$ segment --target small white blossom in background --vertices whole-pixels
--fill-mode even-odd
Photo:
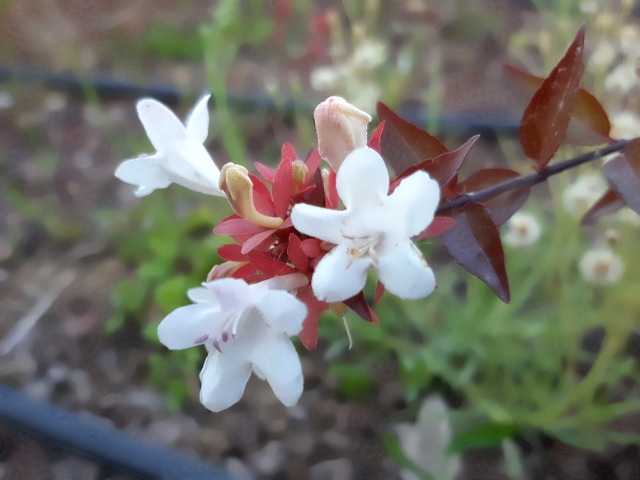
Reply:
[[[155,154],[127,160],[120,164],[115,173],[116,177],[125,182],[138,187],[135,192],[135,196],[145,196],[157,189],[167,188],[173,182],[197,192],[219,196],[225,196],[218,186],[219,178],[219,170],[203,145],[208,134],[209,120],[207,105],[210,95],[204,95],[189,114],[184,125],[164,104],[149,98],[138,101],[137,107],[138,115],[152,144],[156,150]]]
[[[640,137],[640,115],[629,111],[623,111],[612,116],[610,120],[611,122],[611,129],[610,134],[612,138],[619,139],[630,139]]]
[[[170,349],[183,349],[204,344],[209,352],[200,374],[201,386],[200,401],[210,411],[218,412],[235,404],[242,396],[251,373],[268,382],[277,398],[286,406],[292,406],[298,401],[303,389],[303,380],[300,361],[290,337],[300,333],[307,311],[305,305],[291,294],[277,287],[296,288],[307,282],[303,275],[294,274],[249,285],[242,279],[225,278],[205,283],[200,287],[189,290],[188,295],[194,304],[178,308],[164,318],[158,327],[158,335],[160,342]]]
[[[447,455],[446,450],[452,436],[452,431],[449,420],[448,408],[444,400],[439,395],[434,395],[425,399],[418,414],[415,424],[403,424],[397,425],[397,431],[401,447],[405,455],[417,466],[437,480],[453,480],[461,470],[462,463],[459,455]],[[419,480],[418,476],[410,471],[404,470],[400,472],[402,480]]]
[[[503,242],[508,245],[515,247],[527,247],[536,243],[540,238],[542,231],[540,224],[535,216],[527,212],[516,212],[507,223],[507,230],[503,238]]]
[[[588,174],[580,177],[573,182],[563,193],[562,198],[563,204],[566,210],[573,215],[580,216],[584,214],[601,196],[606,190],[606,184],[601,176],[594,174]]]
[[[622,261],[618,256],[608,249],[593,249],[586,252],[582,257],[579,263],[579,269],[584,279],[588,282],[599,285],[605,285],[615,283],[621,278],[624,268]]]
[[[589,70],[595,73],[598,73],[607,70],[615,61],[618,51],[618,47],[610,41],[604,40],[599,42],[589,59],[588,64]]]
[[[374,267],[380,281],[388,291],[404,299],[415,299],[429,296],[436,287],[434,274],[411,239],[426,229],[431,223],[440,198],[439,184],[423,171],[418,171],[403,179],[394,191],[389,195],[389,173],[382,157],[374,150],[368,147],[361,147],[348,154],[337,173],[336,187],[346,210],[334,210],[306,204],[295,204],[291,214],[293,225],[300,232],[336,245],[319,261],[312,278],[312,289],[317,298],[327,302],[343,301],[359,293],[364,288],[369,269]]]

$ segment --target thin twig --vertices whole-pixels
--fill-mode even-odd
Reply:
[[[507,180],[477,191],[463,194],[459,197],[439,207],[436,214],[441,214],[464,206],[471,202],[483,202],[488,200],[508,191],[514,190],[526,186],[532,186],[546,180],[550,177],[564,171],[600,158],[623,149],[628,144],[629,140],[619,140],[603,148],[586,153],[562,162],[557,163],[536,172]]]

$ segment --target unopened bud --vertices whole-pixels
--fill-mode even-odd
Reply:
[[[318,149],[321,157],[327,161],[336,172],[342,162],[348,154],[354,150],[367,144],[367,126],[371,119],[370,115],[347,102],[342,97],[332,96],[317,106],[314,112],[314,116],[318,141]]]
[[[294,190],[296,193],[299,189],[300,185],[303,184],[305,179],[308,172],[308,167],[300,160],[295,160],[292,164],[292,171]]]
[[[276,229],[282,225],[283,221],[281,218],[268,216],[258,212],[255,206],[253,196],[253,184],[245,167],[231,163],[229,163],[223,166],[220,175],[220,188],[226,195],[234,211],[239,215],[253,224],[265,227],[271,229]]]

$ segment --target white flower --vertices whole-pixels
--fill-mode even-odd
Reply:
[[[337,173],[337,190],[346,210],[332,210],[305,204],[294,205],[291,216],[293,224],[298,231],[336,245],[318,264],[312,278],[312,287],[315,294],[321,301],[334,302],[345,300],[359,293],[365,284],[369,268],[375,268],[379,279],[388,291],[407,300],[428,296],[435,288],[435,279],[432,271],[426,263],[421,253],[411,241],[411,237],[419,234],[432,222],[439,199],[439,186],[426,172],[418,171],[403,180],[389,196],[389,175],[383,160],[378,153],[366,146],[353,151],[345,159]]]
[[[189,290],[188,295],[195,304],[178,308],[163,319],[158,328],[158,335],[161,342],[170,349],[182,349],[203,344],[207,347],[208,356],[200,374],[201,386],[200,400],[204,406],[215,412],[228,408],[240,399],[252,372],[269,383],[277,398],[286,406],[294,405],[302,394],[303,382],[300,360],[289,337],[299,333],[307,313],[305,305],[291,294],[283,290],[274,289],[272,280],[250,285],[241,279],[223,278]]]
[[[563,193],[562,198],[565,209],[570,213],[576,216],[582,215],[597,201],[606,190],[606,184],[600,175],[594,174],[587,174],[576,179]]]
[[[619,256],[607,249],[594,249],[586,252],[582,257],[579,263],[579,267],[584,279],[591,283],[602,285],[616,283],[622,275],[624,268],[622,261]]]
[[[535,217],[531,214],[526,212],[517,212],[511,217],[507,223],[507,231],[503,238],[504,243],[514,247],[527,247],[536,243],[540,237],[541,233],[541,228],[539,223]]]
[[[180,121],[164,104],[149,98],[140,100],[137,104],[138,115],[152,144],[157,151],[155,154],[127,160],[120,164],[115,173],[116,177],[129,184],[137,185],[136,196],[145,196],[157,189],[166,188],[173,182],[195,191],[218,196],[226,196],[219,188],[219,170],[203,145],[208,133],[209,119],[207,105],[210,95],[204,95],[189,114],[184,126]]]
[[[417,417],[415,424],[399,424],[397,429],[401,447],[406,456],[425,472],[430,474],[434,478],[450,480],[456,478],[461,468],[461,459],[459,455],[447,455],[446,449],[452,437],[452,430],[449,420],[448,408],[444,400],[437,394],[429,397],[423,402]],[[402,480],[413,480],[419,478],[415,474],[404,469],[401,474]]]

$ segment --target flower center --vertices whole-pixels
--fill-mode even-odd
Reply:
[[[240,310],[231,314],[225,321],[220,334],[213,342],[213,346],[221,353],[222,353],[220,346],[220,341],[227,342],[230,338],[235,339],[237,335],[238,326],[245,310]]]
[[[384,237],[384,233],[381,232],[370,235],[356,236],[350,236],[343,233],[343,237],[349,241],[348,250],[350,258],[348,266],[350,266],[353,261],[359,258],[366,256],[370,257],[375,265],[377,265],[379,258],[377,251]]]

